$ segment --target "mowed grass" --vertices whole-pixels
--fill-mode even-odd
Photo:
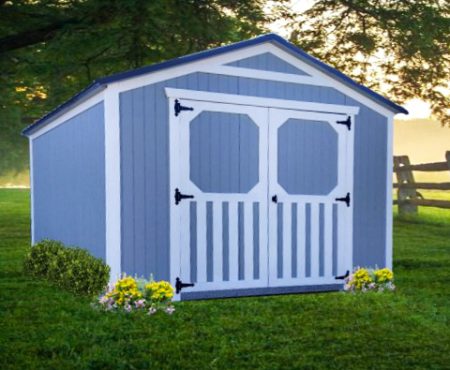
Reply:
[[[172,316],[161,313],[151,317],[97,312],[91,308],[89,300],[59,290],[44,282],[30,279],[22,274],[22,260],[29,241],[29,211],[28,190],[0,190],[0,369],[216,369],[430,369],[450,369],[449,295],[450,275],[450,212],[436,215],[431,208],[412,219],[395,219],[395,246],[394,267],[398,289],[396,293],[353,295],[344,292],[186,302],[176,303],[176,313]]]

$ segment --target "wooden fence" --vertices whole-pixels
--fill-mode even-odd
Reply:
[[[394,156],[394,171],[398,182],[394,184],[394,188],[397,188],[397,199],[393,203],[399,205],[399,213],[417,213],[418,206],[437,207],[450,209],[450,201],[425,199],[417,189],[450,190],[450,182],[438,183],[433,183],[415,182],[413,172],[416,171],[425,171],[429,172],[442,171],[450,171],[450,151],[446,151],[446,162],[439,162],[423,164],[410,164],[408,156]]]

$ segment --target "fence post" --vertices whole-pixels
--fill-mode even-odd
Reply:
[[[399,214],[417,213],[418,205],[409,204],[404,201],[418,198],[417,194],[417,190],[414,188],[402,188],[401,185],[404,184],[414,184],[415,182],[412,170],[404,171],[398,171],[397,169],[396,173],[398,188],[397,194]],[[410,161],[408,156],[394,156],[394,168],[404,167],[402,166],[410,165]],[[450,159],[450,152],[448,152],[449,156]]]
[[[445,157],[446,155],[447,164],[450,172],[450,151],[447,151]]]

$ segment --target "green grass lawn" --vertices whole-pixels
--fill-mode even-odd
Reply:
[[[395,220],[395,245],[394,268],[398,288],[397,293],[353,295],[342,292],[189,302],[178,303],[176,313],[172,316],[161,313],[151,317],[97,312],[92,309],[89,301],[59,290],[44,282],[33,280],[23,275],[21,266],[25,249],[29,242],[29,213],[28,190],[0,190],[0,369],[112,369],[179,368],[274,369],[450,369],[450,331],[448,325],[450,310],[449,288],[450,284],[450,213],[427,209],[417,217]]]

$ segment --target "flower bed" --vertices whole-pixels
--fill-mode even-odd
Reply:
[[[103,309],[107,311],[141,312],[145,312],[150,315],[159,311],[164,311],[168,314],[172,314],[175,310],[172,304],[172,299],[174,295],[174,290],[168,281],[148,281],[144,279],[136,279],[130,276],[123,275],[123,277],[114,284],[110,284],[104,294],[100,296],[97,303]]]
[[[378,269],[358,268],[345,279],[344,291],[348,291],[353,292],[379,291],[377,292],[387,291],[391,291],[395,290],[394,279],[393,273],[389,268]]]

